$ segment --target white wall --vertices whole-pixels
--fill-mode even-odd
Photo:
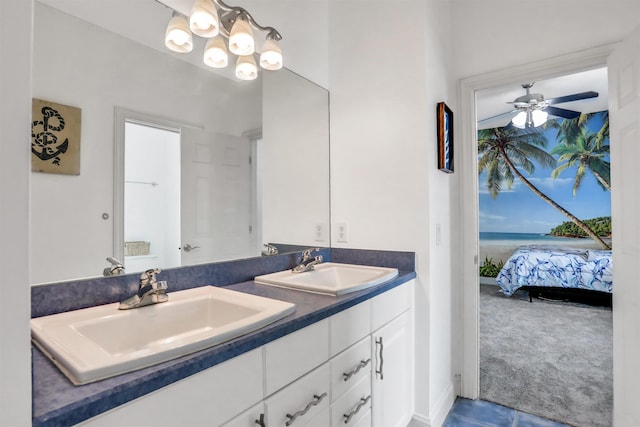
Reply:
[[[452,32],[454,55],[454,71],[457,78],[467,77],[516,65],[520,65],[618,41],[637,26],[640,14],[640,3],[636,0],[538,0],[534,3],[521,0],[451,0],[452,14]]]
[[[238,135],[261,126],[261,105],[251,101],[261,98],[251,92],[262,89],[260,85],[234,84],[227,80],[79,20],[40,3],[35,4],[33,91],[34,97],[82,108],[81,159],[80,176],[72,176],[36,173],[32,174],[31,243],[32,283],[38,283],[100,275],[106,264],[105,257],[113,255],[113,223],[102,219],[102,213],[108,213],[113,218],[113,154],[114,106],[164,118],[180,123],[194,124],[218,132]],[[242,111],[242,119],[238,118],[237,111]]]
[[[289,69],[323,87],[328,89],[328,64],[326,60],[328,52],[328,8],[329,0],[237,0],[229,3],[246,8],[261,25],[274,27],[280,32],[283,38],[280,43],[282,49],[284,66]]]
[[[0,171],[0,270],[2,274],[0,290],[3,300],[0,319],[0,424],[10,426],[25,426],[31,424],[31,366],[29,320],[30,316],[29,259],[28,249],[29,217],[29,174],[31,155],[29,147],[30,135],[29,129],[31,114],[31,83],[29,77],[31,70],[31,33],[32,5],[30,1],[0,2],[0,56],[2,63],[0,70],[0,144],[4,157]]]
[[[436,426],[446,413],[453,398],[451,302],[452,284],[450,260],[454,249],[452,237],[456,216],[451,214],[453,200],[449,196],[452,187],[456,187],[457,176],[438,172],[436,166],[436,103],[444,100],[455,112],[456,98],[449,75],[449,65],[451,52],[448,1],[420,1],[406,0],[393,7],[382,1],[354,2],[331,2],[329,8],[329,85],[331,92],[331,163],[332,229],[338,221],[347,223],[349,242],[340,244],[332,232],[332,246],[372,249],[407,250],[416,252],[418,277],[415,302],[416,340],[415,408],[418,419]],[[440,244],[435,244],[436,223],[441,229]]]

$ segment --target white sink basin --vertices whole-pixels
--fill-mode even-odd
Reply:
[[[119,303],[110,304],[31,319],[32,340],[65,374],[75,385],[85,384],[142,368],[207,348],[263,327],[295,311],[295,304],[212,286],[206,286],[170,293],[168,302],[127,310],[118,310]]]
[[[254,277],[256,283],[336,296],[365,289],[385,282],[397,276],[399,271],[395,268],[390,268],[347,264],[327,262],[316,265],[312,271],[296,273],[289,270]]]

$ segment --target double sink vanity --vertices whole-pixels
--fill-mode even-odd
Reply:
[[[415,277],[413,253],[332,249],[321,250],[326,261],[303,273],[292,273],[293,255],[285,255],[167,270],[159,274],[168,282],[168,301],[130,310],[120,310],[118,301],[135,287],[128,276],[69,282],[66,291],[78,295],[81,307],[70,306],[41,310],[40,302],[49,300],[52,292],[66,292],[58,283],[53,290],[45,286],[33,287],[32,339],[35,344],[33,352],[33,425],[111,425],[125,421],[139,425],[173,425],[180,420],[187,425],[249,426],[254,425],[361,425],[388,426],[395,416],[411,416],[411,325],[409,313],[412,299],[411,281]],[[83,300],[88,288],[107,290],[109,301],[96,301],[92,306]],[[378,332],[393,322],[397,323],[386,343]],[[406,401],[398,406],[397,393],[405,394]],[[394,409],[385,409],[385,392]],[[161,405],[173,405],[166,412]]]

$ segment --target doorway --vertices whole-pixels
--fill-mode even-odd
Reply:
[[[477,92],[479,164],[480,346],[480,398],[525,412],[574,425],[609,426],[612,418],[612,371],[611,254],[601,245],[610,243],[611,209],[609,160],[607,68],[603,67],[558,77]],[[592,239],[565,215],[574,215],[603,239],[603,243]],[[532,112],[540,112],[542,118],[527,125],[516,124],[517,114]],[[510,186],[505,177],[513,162],[521,173]],[[573,273],[557,274],[567,268],[579,267]],[[589,275],[595,271],[601,273],[602,281]],[[588,287],[599,292],[583,291]],[[534,294],[533,304],[527,299]],[[526,152],[526,160],[518,156]]]
[[[462,241],[463,276],[461,293],[460,320],[462,330],[461,337],[462,355],[459,361],[461,373],[460,395],[477,400],[479,396],[480,383],[479,366],[479,278],[478,274],[479,262],[478,187],[476,117],[476,91],[494,88],[507,84],[518,85],[523,82],[569,74],[589,69],[605,66],[609,55],[614,50],[610,45],[594,49],[506,70],[463,80],[460,85],[461,100],[460,107],[460,123],[464,123],[459,131],[463,141],[470,142],[461,146],[462,199],[463,225],[464,231]]]
[[[180,186],[181,166],[181,138],[180,129],[163,126],[158,124],[130,119],[126,119],[124,138],[124,267],[130,271],[142,271],[156,267],[165,268],[181,266],[180,252],[181,232],[181,190]]]

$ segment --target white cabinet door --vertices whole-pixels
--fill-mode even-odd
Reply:
[[[372,384],[373,394],[372,410],[374,427],[405,427],[409,422],[412,415],[412,393],[413,389],[412,376],[411,335],[410,312],[406,312],[372,334],[373,340],[374,378]]]

